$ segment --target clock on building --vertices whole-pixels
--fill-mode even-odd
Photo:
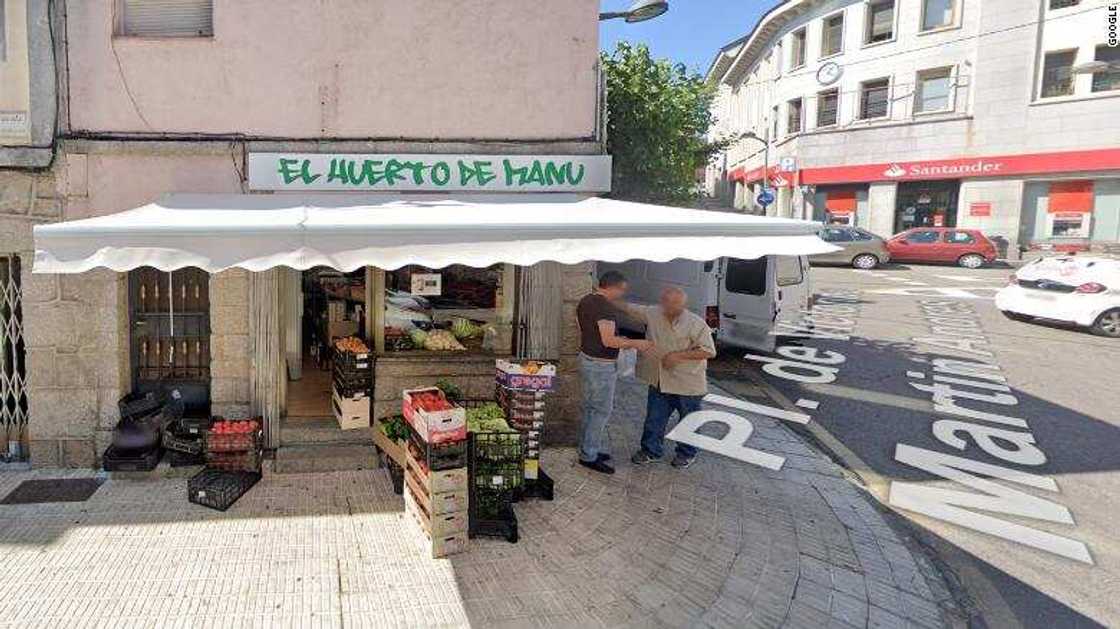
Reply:
[[[818,69],[816,75],[818,82],[822,85],[830,85],[838,80],[842,73],[842,69],[840,65],[832,61],[830,61],[821,65]]]

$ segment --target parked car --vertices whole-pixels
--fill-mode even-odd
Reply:
[[[1066,322],[1089,328],[1096,334],[1120,338],[1120,260],[1087,256],[1065,256],[1039,259],[1022,267],[1012,275],[1010,284],[995,295],[995,306],[1006,316],[1014,320],[1027,321],[1039,318]]]
[[[894,261],[911,262],[952,263],[967,268],[978,268],[997,259],[998,253],[995,244],[980,231],[975,229],[925,227],[906,230],[894,236],[885,243]]]
[[[884,239],[863,229],[845,226],[828,226],[821,229],[818,233],[821,239],[840,248],[838,251],[810,256],[809,260],[811,264],[842,264],[865,270],[872,269],[889,261],[891,257]]]

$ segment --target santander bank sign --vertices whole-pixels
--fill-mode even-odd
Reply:
[[[950,159],[803,168],[799,173],[799,184],[820,184],[965,178],[975,178],[1058,173],[1085,172],[1120,169],[1120,148],[1002,156],[969,157]]]

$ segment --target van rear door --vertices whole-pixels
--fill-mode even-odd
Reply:
[[[768,351],[772,351],[774,347],[774,338],[771,333],[777,311],[776,293],[777,289],[776,278],[771,257],[761,257],[753,260],[726,258],[721,260],[722,270],[719,287],[719,328],[718,337],[721,343],[737,347]]]

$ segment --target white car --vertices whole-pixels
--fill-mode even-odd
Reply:
[[[995,305],[1004,315],[1014,320],[1029,321],[1036,318],[1060,321],[1090,328],[1092,332],[1103,336],[1120,337],[1120,260],[1100,257],[1084,256],[1041,258],[1022,267],[1011,276],[1011,283],[996,294]]]

